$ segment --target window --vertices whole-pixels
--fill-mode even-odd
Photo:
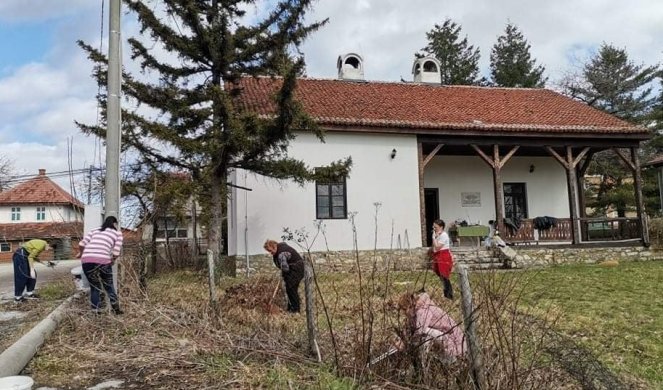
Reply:
[[[37,221],[44,221],[45,219],[45,207],[37,207],[37,215],[36,217]]]
[[[11,210],[11,220],[14,221],[19,221],[20,219],[21,208],[19,207],[12,207]]]
[[[332,182],[326,182],[316,181],[316,219],[343,219],[347,218],[347,200],[346,183],[345,179]]]
[[[176,221],[177,219],[168,217],[163,219],[159,220],[157,228],[157,238],[165,239],[165,237],[178,239],[179,238],[188,238],[188,231],[186,226],[180,226],[184,223]]]
[[[10,252],[11,250],[11,244],[9,243],[0,243],[0,252]]]
[[[518,219],[524,219],[528,218],[527,202],[526,187],[525,183],[503,183],[504,193],[504,198],[505,218],[509,218],[513,220]]]

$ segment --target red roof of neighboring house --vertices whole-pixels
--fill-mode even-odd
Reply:
[[[538,89],[435,85],[415,83],[373,82],[302,78],[297,81],[296,97],[303,105],[306,112],[322,126],[362,128],[394,128],[418,130],[429,129],[458,130],[459,135],[468,130],[483,132],[488,131],[563,134],[571,133],[628,135],[646,138],[648,133],[647,129],[635,126],[585,104],[547,89]],[[273,95],[282,82],[281,78],[259,77],[244,77],[238,82],[243,91],[240,97],[240,107],[264,116],[272,116],[275,111]]]
[[[0,205],[33,204],[59,204],[72,205],[77,207],[84,208],[84,205],[54,182],[47,176],[44,169],[39,169],[39,175],[6,191],[0,193]]]
[[[39,222],[37,223],[10,223],[0,224],[0,242],[7,241],[56,238],[69,237],[74,237],[78,238],[82,237],[83,231],[83,222]]]

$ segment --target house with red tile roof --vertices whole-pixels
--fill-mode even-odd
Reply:
[[[299,131],[287,150],[289,156],[305,161],[311,167],[323,166],[345,157],[352,157],[353,165],[349,176],[330,182],[309,183],[303,186],[281,180],[274,180],[239,170],[232,173],[230,183],[253,189],[248,191],[232,187],[228,210],[228,247],[230,255],[261,254],[265,238],[279,239],[285,227],[313,232],[320,226],[326,239],[317,239],[310,250],[345,250],[354,248],[353,228],[357,230],[356,247],[362,250],[429,246],[433,219],[485,227],[457,230],[458,234],[471,236],[488,231],[489,221],[493,221],[502,238],[511,243],[551,243],[576,245],[595,244],[610,240],[648,245],[647,231],[643,227],[643,207],[638,148],[649,136],[648,130],[631,124],[549,89],[535,89],[440,85],[439,62],[431,58],[417,59],[413,68],[414,82],[363,81],[363,59],[352,52],[338,59],[339,79],[298,78],[295,95],[304,109],[326,133],[323,144],[311,132]],[[638,206],[637,218],[599,220],[586,217],[582,186],[582,178],[595,153],[612,149],[633,171]],[[231,87],[238,91],[237,108],[267,119],[275,115],[274,95],[282,83],[282,79],[270,77],[244,77]],[[596,223],[615,228],[610,234],[595,234]],[[555,221],[544,225],[540,221]]]
[[[31,239],[43,239],[49,241],[56,250],[47,257],[62,258],[70,258],[72,254],[72,247],[76,246],[83,232],[83,221],[84,205],[48,177],[45,169],[40,169],[38,175],[21,183],[10,189],[0,193],[0,261],[10,261],[12,254],[22,243]]]

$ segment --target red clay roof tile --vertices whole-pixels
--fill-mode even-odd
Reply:
[[[437,129],[458,130],[461,135],[463,130],[546,133],[624,134],[646,136],[648,132],[645,128],[635,126],[585,104],[547,89],[501,88],[493,87],[447,86],[410,83],[370,82],[302,78],[298,80],[296,96],[308,113],[322,126],[386,127],[408,129]],[[282,79],[265,77],[244,77],[238,82],[243,92],[240,98],[239,107],[263,116],[273,116],[275,108],[273,94],[282,83]]]
[[[72,205],[77,207],[84,208],[83,204],[63,189],[44,174],[41,174],[6,191],[0,193],[0,205],[39,204],[59,204]]]

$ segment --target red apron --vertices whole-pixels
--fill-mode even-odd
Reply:
[[[434,253],[433,264],[433,270],[438,276],[442,276],[449,280],[450,275],[453,265],[453,259],[451,253],[449,249],[444,249]]]

